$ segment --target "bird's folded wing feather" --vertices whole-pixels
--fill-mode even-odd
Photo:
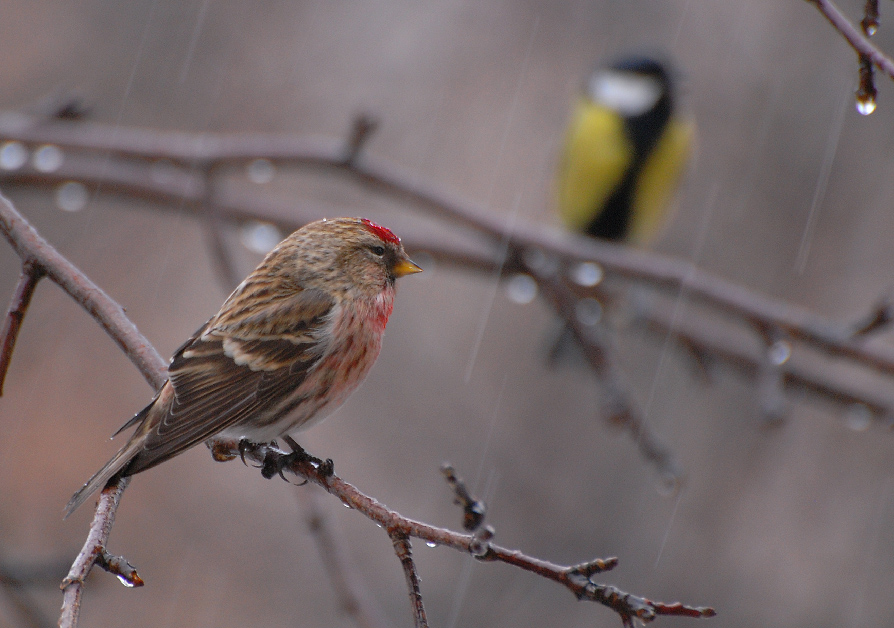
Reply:
[[[176,353],[169,367],[169,385],[173,387],[173,399],[162,416],[156,417],[144,442],[144,448],[133,460],[129,472],[135,473],[155,465],[241,421],[273,409],[292,391],[301,385],[308,371],[326,351],[319,334],[332,314],[334,303],[331,297],[318,290],[303,290],[291,297],[272,300],[247,312],[216,316]]]

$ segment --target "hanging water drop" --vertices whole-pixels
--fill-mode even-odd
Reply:
[[[438,545],[439,544],[433,541],[427,541],[425,545],[431,548],[436,548]]]
[[[265,184],[271,182],[275,174],[275,166],[270,160],[261,158],[262,159],[256,159],[250,162],[247,167],[247,175],[250,181],[257,184]]]
[[[538,290],[537,284],[532,277],[526,274],[519,273],[512,276],[508,281],[506,285],[506,293],[508,298],[512,301],[518,304],[527,304],[534,300],[537,294]]]
[[[860,25],[863,31],[868,37],[872,37],[877,32],[879,25],[879,13],[878,0],[867,0],[864,9],[864,16],[860,23]]]
[[[43,145],[34,152],[32,159],[32,163],[35,169],[41,172],[48,173],[58,170],[62,165],[64,158],[62,151],[57,147],[53,145]]]
[[[876,107],[876,97],[877,91],[874,84],[874,66],[870,57],[861,54],[859,57],[859,84],[856,94],[856,108],[861,115],[869,115],[875,111]]]
[[[768,358],[773,365],[780,366],[787,362],[791,356],[792,352],[792,346],[787,340],[777,340],[776,342],[772,343],[768,349]]]
[[[528,248],[523,251],[522,258],[525,264],[535,273],[546,277],[551,276],[559,269],[559,260],[554,256],[546,253],[538,248]]]
[[[864,116],[872,114],[876,110],[877,104],[873,95],[867,96],[857,96],[856,108],[859,113]]]
[[[72,212],[76,212],[85,208],[89,199],[89,195],[87,189],[82,183],[70,181],[59,186],[56,191],[55,198],[57,207],[63,211]]]
[[[590,298],[579,299],[575,306],[575,315],[580,323],[587,326],[594,326],[600,322],[602,315],[602,306],[596,299]]]
[[[845,423],[847,427],[854,431],[861,432],[866,430],[870,427],[874,415],[871,409],[864,404],[859,403],[855,403],[848,407],[845,416]]]
[[[134,588],[135,584],[129,579],[126,576],[118,574],[117,577],[121,584],[128,588]]]
[[[0,169],[5,170],[16,170],[20,168],[27,162],[28,156],[28,151],[22,143],[17,141],[9,141],[0,145]]]
[[[656,482],[656,490],[659,495],[663,497],[669,497],[675,495],[680,488],[681,478],[671,470],[663,470]]]
[[[275,225],[269,223],[258,221],[253,221],[244,224],[241,231],[241,242],[246,248],[255,253],[264,254],[268,252],[282,240],[282,235],[279,230]]]
[[[604,274],[601,266],[593,262],[583,262],[574,266],[571,271],[570,276],[574,282],[583,287],[594,287],[602,281]]]

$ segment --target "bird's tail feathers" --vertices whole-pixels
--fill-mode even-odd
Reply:
[[[85,485],[74,494],[66,506],[64,518],[68,517],[88,499],[93,493],[102,488],[117,474],[123,470],[137,454],[142,447],[142,439],[136,438],[126,444],[111,460],[89,479]]]

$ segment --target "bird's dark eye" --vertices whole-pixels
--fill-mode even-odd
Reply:
[[[370,248],[372,249],[371,250],[375,255],[380,256],[384,255],[385,251],[385,248],[381,246],[374,246]]]

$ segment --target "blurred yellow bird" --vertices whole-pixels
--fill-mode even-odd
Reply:
[[[567,131],[564,150],[557,177],[557,198],[560,217],[569,229],[604,239],[643,244],[654,238],[662,225],[691,153],[694,136],[694,125],[675,111],[673,87],[670,73],[661,62],[646,57],[631,57],[594,72],[577,102]]]

